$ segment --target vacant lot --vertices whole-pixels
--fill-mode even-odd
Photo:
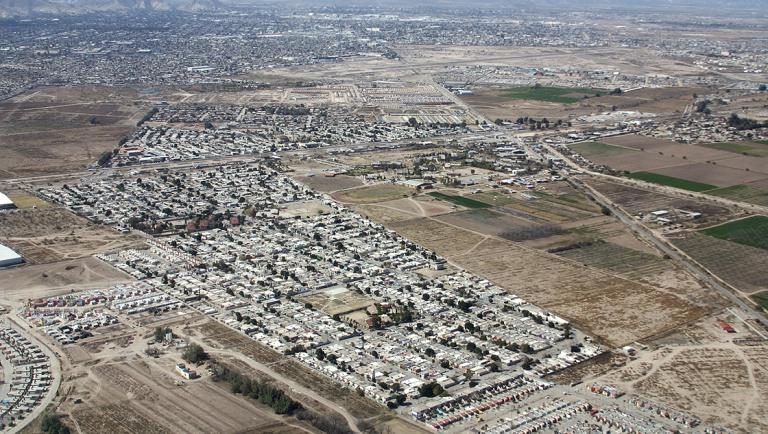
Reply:
[[[559,103],[569,104],[577,102],[587,97],[606,94],[609,91],[598,89],[572,88],[550,87],[518,87],[516,88],[510,88],[502,91],[501,96],[512,99],[532,100]]]
[[[79,170],[96,161],[102,152],[111,151],[121,138],[132,133],[136,123],[150,107],[149,103],[140,101],[137,92],[128,89],[85,86],[70,88],[42,88],[0,103],[0,140],[3,144],[3,158],[0,162],[0,178],[41,175]]]
[[[401,185],[387,184],[378,184],[364,187],[350,189],[338,192],[333,195],[334,199],[342,203],[365,204],[381,202],[406,197],[412,194],[414,190]]]
[[[110,228],[94,224],[62,208],[38,208],[0,214],[0,243],[7,244],[23,256],[28,263],[45,263],[80,258],[119,248],[133,247],[144,245],[138,236],[120,234]]]
[[[303,294],[295,299],[302,303],[310,303],[316,309],[318,309],[330,315],[341,315],[366,308],[374,304],[374,300],[368,297],[349,290],[343,287],[333,287],[327,289]]]
[[[670,238],[674,245],[729,284],[745,292],[759,291],[768,287],[768,274],[764,271],[768,269],[768,251],[698,233],[689,233],[679,237]]]
[[[354,177],[343,175],[337,175],[333,177],[329,177],[320,175],[308,176],[297,177],[296,179],[314,190],[326,193],[330,193],[339,190],[350,189],[350,188],[362,186],[363,182]]]
[[[0,282],[3,290],[0,294],[3,299],[22,300],[52,296],[58,294],[68,292],[74,289],[101,288],[133,280],[133,278],[119,270],[93,257],[87,257],[82,259],[44,264],[31,265],[9,269],[0,270]]]
[[[569,147],[576,152],[587,158],[598,157],[604,157],[629,154],[633,154],[639,151],[635,149],[611,145],[599,142],[585,142],[569,145]]]
[[[260,407],[251,400],[243,399],[229,391],[227,387],[205,379],[184,382],[180,385],[173,371],[174,360],[163,359],[150,363],[140,361],[105,364],[92,369],[89,383],[95,387],[93,391],[83,390],[84,381],[76,387],[76,394],[83,393],[84,403],[71,413],[83,433],[133,433],[204,432],[234,433],[246,431],[284,433],[299,433],[305,431],[298,426],[292,427],[285,423],[286,418],[274,415],[270,409]],[[302,423],[293,421],[297,426]]]
[[[698,417],[706,424],[721,426],[742,433],[766,432],[768,425],[765,415],[768,410],[768,372],[765,367],[768,362],[768,345],[761,343],[749,346],[741,346],[728,343],[713,343],[711,344],[674,346],[645,354],[619,371],[598,379],[609,384],[615,384],[623,390],[643,396],[673,408],[688,412]]]
[[[661,185],[669,186],[686,190],[699,192],[718,188],[713,185],[695,182],[684,179],[663,175],[657,173],[643,172],[636,172],[629,175],[632,178]]]
[[[743,219],[734,221],[702,230],[701,232],[707,235],[741,244],[758,248],[768,250],[768,217],[764,216],[753,216]]]

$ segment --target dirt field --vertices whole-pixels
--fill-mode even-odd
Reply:
[[[356,293],[345,288],[334,287],[327,289],[304,294],[295,298],[302,303],[310,303],[313,307],[322,311],[332,316],[337,314],[342,315],[354,311],[364,309],[374,304],[374,300],[365,296]]]
[[[120,234],[109,228],[94,224],[62,208],[38,208],[0,214],[0,243],[6,244],[21,254],[28,263],[47,263],[80,258],[119,248],[141,247],[143,243],[138,236]]]
[[[427,219],[414,219],[389,226],[408,238],[436,251],[461,267],[493,281],[511,292],[573,321],[576,326],[611,346],[618,346],[656,335],[701,317],[708,309],[694,304],[683,297],[649,286],[627,280],[547,254],[524,248],[513,243],[490,238],[485,240],[479,235]]]
[[[0,140],[4,157],[0,163],[0,178],[43,175],[83,169],[97,160],[102,152],[111,151],[122,137],[131,134],[137,121],[142,118],[151,105],[148,101],[144,101],[136,91],[124,88],[113,88],[86,86],[74,87],[39,88],[0,103]]]
[[[3,291],[0,298],[12,300],[25,300],[31,298],[49,297],[58,294],[68,292],[74,289],[101,288],[133,280],[130,276],[93,257],[89,257],[81,259],[36,265],[24,266],[1,270],[0,275]]]
[[[149,361],[140,360],[100,364],[90,369],[86,378],[79,380],[70,397],[82,399],[83,404],[76,404],[70,415],[83,433],[101,433],[105,432],[122,433],[219,432],[223,433],[252,432],[292,433],[306,432],[298,421],[289,421],[250,401],[233,394],[223,385],[204,379],[182,382],[172,369],[176,359],[162,358]]]
[[[337,175],[333,177],[328,177],[320,175],[314,176],[303,176],[295,178],[299,181],[303,183],[312,189],[318,191],[325,193],[331,193],[339,190],[343,190],[363,185],[363,182],[358,179],[357,178],[343,175]]]
[[[415,190],[401,185],[389,184],[378,184],[374,185],[351,189],[338,192],[333,195],[334,199],[342,203],[363,204],[367,204],[381,202],[406,197],[414,193]]]
[[[598,379],[609,384],[615,384],[624,391],[633,392],[666,405],[688,412],[702,419],[705,423],[726,427],[743,433],[764,432],[768,429],[765,414],[768,408],[768,346],[764,343],[753,345],[737,345],[729,342],[698,345],[685,345],[669,347],[645,354],[619,371]]]

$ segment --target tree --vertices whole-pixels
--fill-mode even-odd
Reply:
[[[182,358],[186,361],[190,363],[198,364],[208,359],[209,357],[202,347],[196,344],[190,344],[185,350],[182,355]]]
[[[58,416],[52,413],[45,413],[42,418],[41,425],[41,431],[46,433],[55,434],[70,434],[70,429],[62,423]]]
[[[323,352],[322,348],[318,348],[316,351],[316,358],[321,361],[325,359],[326,356],[324,350]]]

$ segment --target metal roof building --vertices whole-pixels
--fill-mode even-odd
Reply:
[[[13,201],[7,196],[1,192],[0,193],[0,210],[5,209],[11,209],[16,208],[16,207]]]
[[[20,264],[24,262],[23,258],[13,250],[1,244],[0,245],[0,268],[13,265]]]

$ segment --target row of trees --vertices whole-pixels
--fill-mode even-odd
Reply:
[[[280,414],[292,414],[297,410],[302,408],[301,404],[291,398],[280,389],[273,386],[245,376],[235,371],[224,365],[217,363],[213,363],[212,368],[215,380],[224,380],[230,384],[232,392],[238,394],[257,400],[262,404],[266,405],[272,408],[275,413]]]

